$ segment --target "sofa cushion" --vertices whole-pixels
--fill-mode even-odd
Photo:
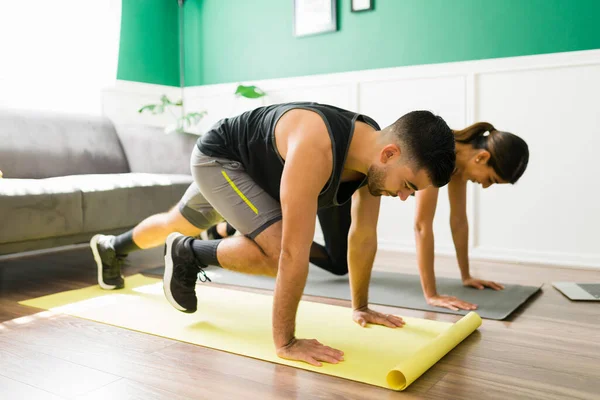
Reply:
[[[134,226],[150,215],[168,210],[176,204],[192,181],[191,175],[182,175],[127,173],[125,174],[79,175],[42,179],[1,179],[0,184],[0,217],[3,227],[0,231],[0,243],[8,243],[90,232],[97,232]]]
[[[113,125],[107,118],[88,116],[76,116],[27,111],[0,110],[0,136],[2,140],[0,147],[0,168],[6,178],[44,178],[80,174],[126,173],[130,171],[125,155]]]
[[[73,176],[63,178],[69,180],[72,186],[77,188],[82,192],[83,218],[83,232],[91,232],[133,226],[137,224],[147,217],[156,213],[165,212],[174,206],[180,199],[192,181],[192,177],[188,175],[130,173],[124,174]]]
[[[190,174],[190,158],[194,147],[198,139],[196,135],[180,133],[165,134],[162,128],[141,125],[125,124],[116,124],[116,130],[127,158],[131,172],[181,174]]]
[[[7,243],[79,233],[83,227],[82,198],[80,191],[74,191],[71,185],[64,185],[55,179],[1,179],[0,184],[0,219],[2,226],[0,230],[0,243]]]

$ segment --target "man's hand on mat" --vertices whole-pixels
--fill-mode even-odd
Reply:
[[[434,295],[436,296],[426,297],[427,303],[432,306],[441,307],[447,308],[454,311],[458,311],[459,309],[468,310],[473,310],[477,309],[477,305],[459,299],[453,296],[441,295]]]
[[[402,318],[393,315],[380,313],[369,309],[367,306],[363,308],[354,310],[353,313],[353,320],[357,323],[363,327],[365,327],[367,323],[382,325],[392,328],[401,327],[405,325],[405,323]]]
[[[463,285],[473,287],[481,290],[487,287],[491,288],[495,290],[503,290],[504,286],[495,282],[478,279],[470,277],[471,278],[464,279],[463,281]]]
[[[292,360],[304,361],[315,366],[322,366],[321,361],[336,364],[344,360],[344,353],[341,351],[322,344],[315,339],[293,339],[291,342],[277,350],[277,355],[282,358]]]

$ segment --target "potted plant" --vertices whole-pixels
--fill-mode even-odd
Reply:
[[[169,134],[174,132],[179,133],[189,132],[191,128],[200,122],[203,117],[207,114],[206,110],[185,113],[187,114],[178,117],[178,113],[173,110],[178,109],[182,109],[183,105],[183,100],[179,100],[175,102],[171,101],[166,95],[162,95],[158,104],[151,104],[145,105],[138,110],[138,113],[149,112],[154,115],[158,115],[167,112],[171,114],[175,120],[175,123],[168,125],[165,129],[165,133]],[[264,91],[254,85],[246,86],[239,84],[236,89],[234,96],[252,99],[260,98],[266,95]]]

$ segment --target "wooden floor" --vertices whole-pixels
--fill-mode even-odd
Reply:
[[[260,361],[67,316],[58,316],[19,305],[18,301],[51,293],[88,286],[95,283],[95,270],[87,249],[76,249],[45,255],[0,261],[0,399],[251,399],[593,399],[600,400],[600,303],[573,303],[547,284],[556,280],[600,281],[600,272],[524,265],[475,262],[473,268],[475,275],[507,283],[530,284],[545,283],[543,291],[506,321],[484,321],[482,327],[434,366],[404,392],[400,393],[315,373]],[[416,273],[415,257],[393,258],[384,254],[377,259],[377,269]],[[459,318],[451,315],[374,306],[378,310],[410,316],[453,322]],[[152,252],[137,255],[126,273],[131,274],[157,265],[159,257]],[[437,267],[439,276],[458,276],[453,260],[440,258]],[[349,306],[347,301],[307,298],[328,303]]]

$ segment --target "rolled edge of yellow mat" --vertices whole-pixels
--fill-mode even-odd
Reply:
[[[388,386],[392,389],[398,391],[403,390],[418,378],[444,356],[478,328],[482,323],[480,316],[474,312],[470,312],[438,336],[432,341],[415,352],[413,356],[409,359],[399,364],[387,374],[386,379]]]

